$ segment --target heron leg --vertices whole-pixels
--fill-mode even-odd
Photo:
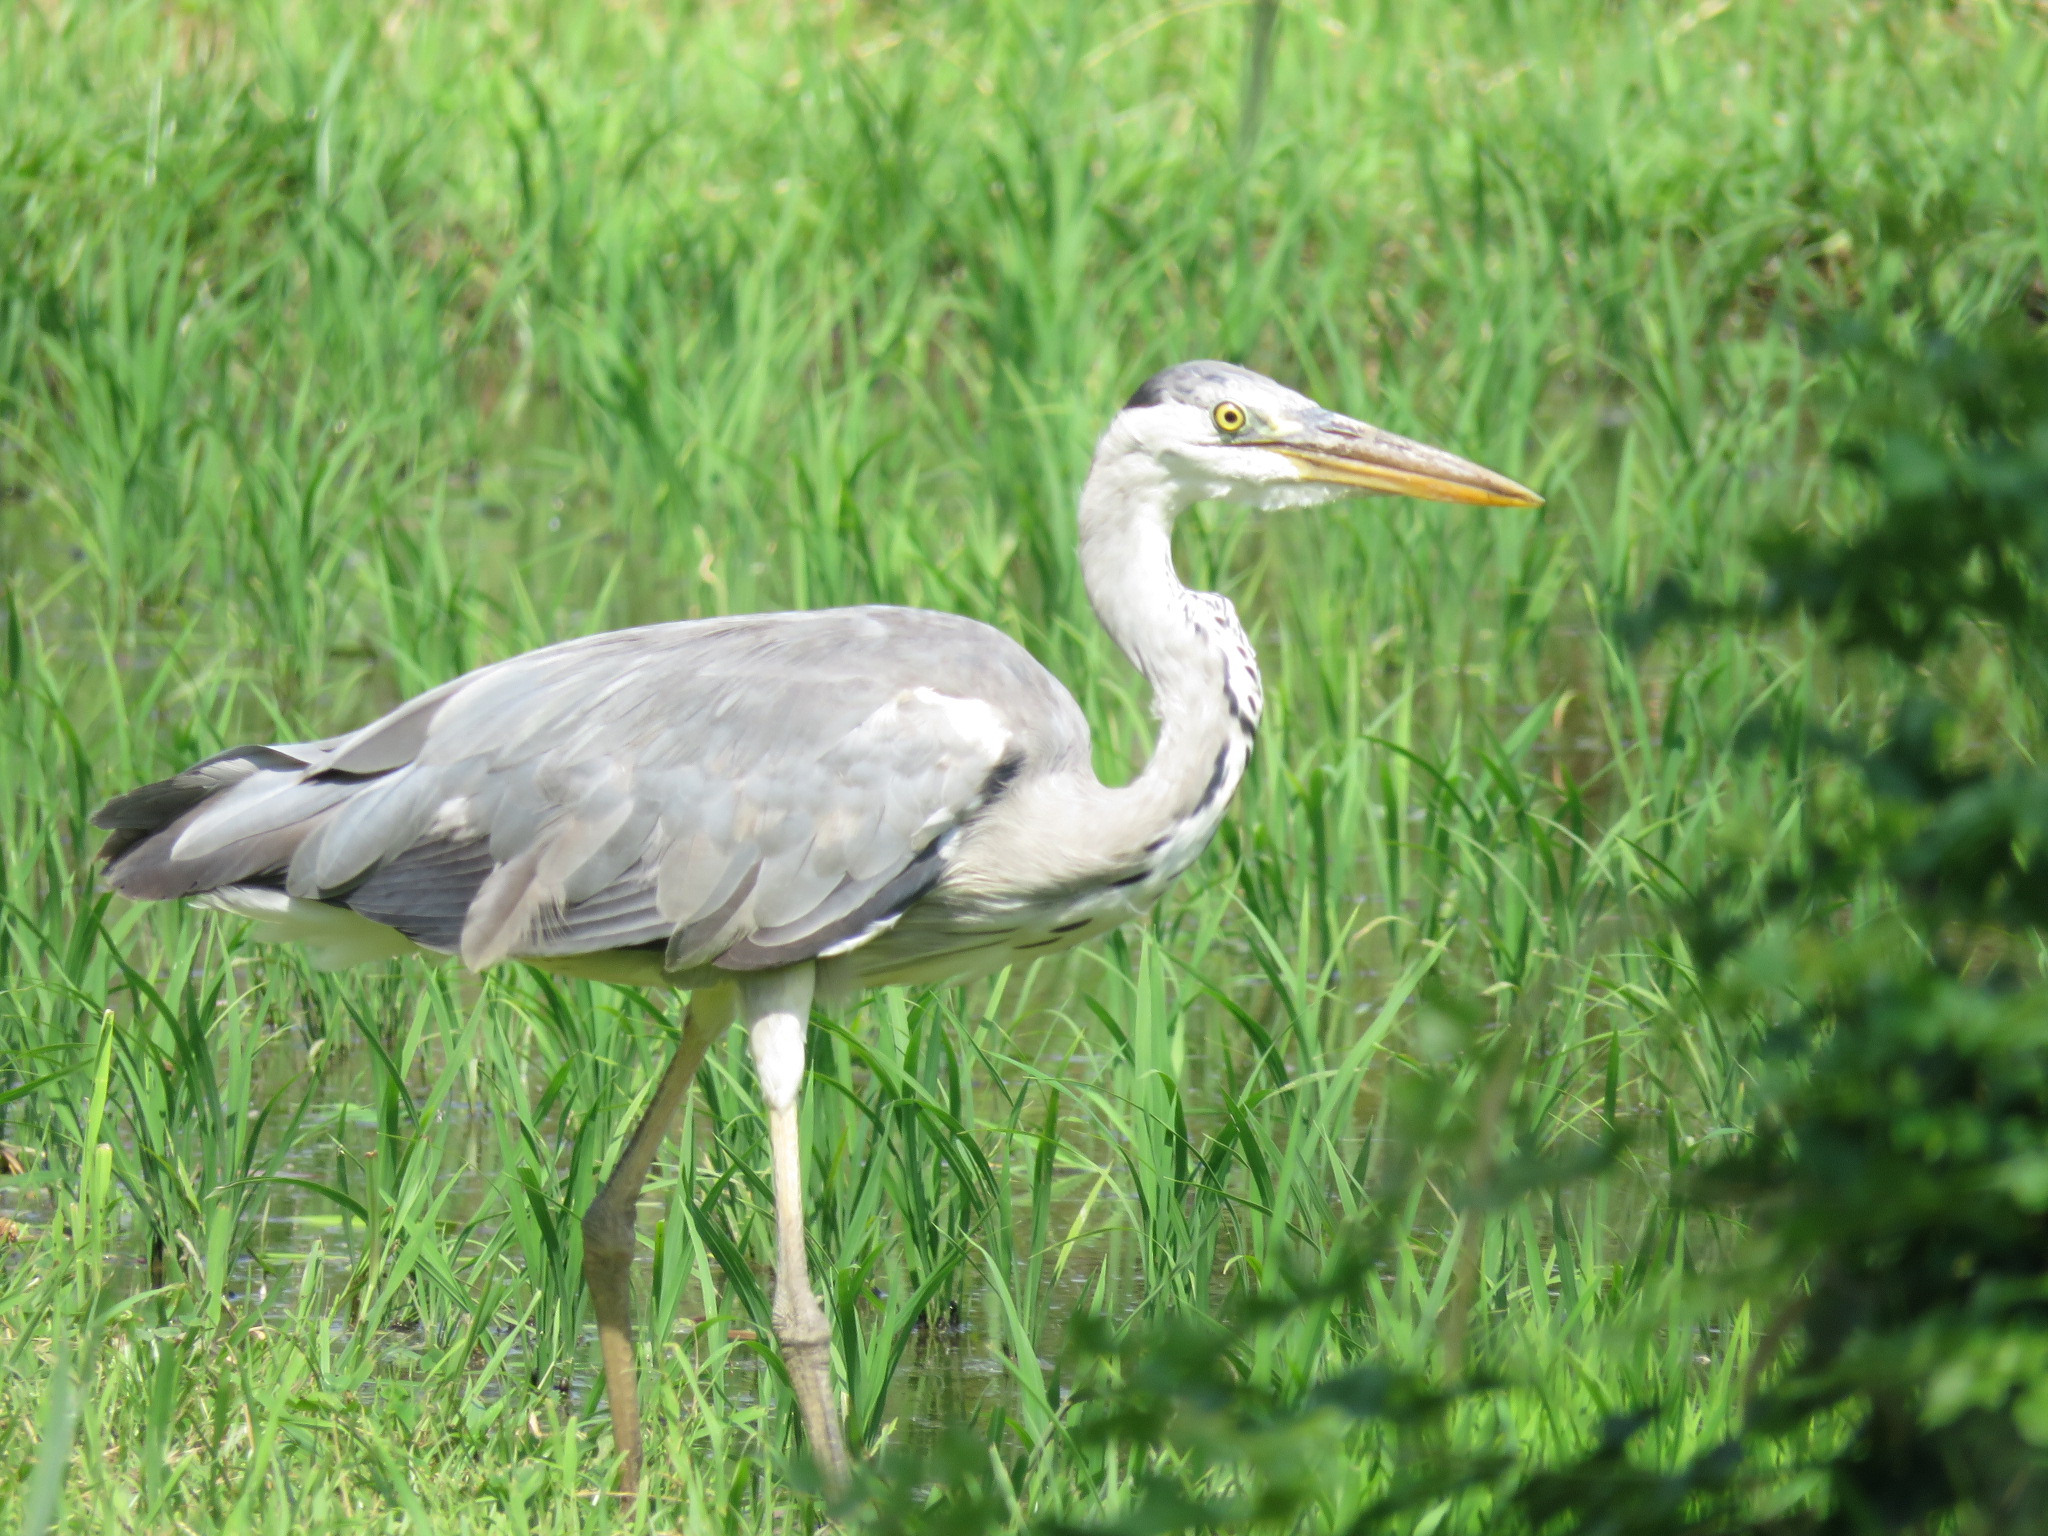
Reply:
[[[730,987],[693,992],[685,1014],[680,1041],[651,1101],[607,1180],[583,1217],[583,1272],[596,1312],[605,1381],[615,1440],[622,1457],[618,1488],[628,1499],[637,1493],[643,1456],[631,1318],[631,1273],[635,1250],[637,1202],[657,1150],[685,1097],[692,1079],[712,1040],[733,1021],[736,1000]]]
[[[850,1464],[833,1380],[830,1324],[809,1278],[805,1238],[798,1113],[805,1054],[805,1035],[814,984],[813,966],[805,964],[749,976],[742,983],[744,1012],[750,1028],[751,1049],[767,1114],[776,1209],[776,1275],[773,1320],[784,1361],[796,1393],[807,1440],[828,1487],[834,1492],[847,1486]]]

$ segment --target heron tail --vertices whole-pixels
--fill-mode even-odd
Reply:
[[[99,850],[106,883],[119,893],[141,901],[191,897],[226,886],[280,881],[294,850],[325,811],[341,797],[340,788],[303,784],[308,748],[250,745],[220,753],[167,778],[112,798],[95,812],[90,821],[110,834]],[[237,836],[231,826],[211,827],[232,800],[237,811],[266,796],[263,791],[300,790],[298,801],[283,818],[271,816]]]

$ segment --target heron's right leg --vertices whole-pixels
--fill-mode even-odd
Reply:
[[[616,1443],[622,1455],[618,1489],[629,1498],[636,1493],[642,1464],[642,1442],[630,1313],[637,1202],[655,1154],[686,1095],[691,1081],[710,1044],[733,1021],[736,999],[732,987],[696,991],[690,996],[677,1049],[637,1127],[604,1186],[583,1216],[583,1270],[597,1317],[606,1388]]]
[[[751,973],[742,982],[742,1007],[767,1117],[776,1211],[776,1277],[773,1319],[783,1359],[793,1385],[811,1451],[831,1491],[843,1490],[850,1478],[850,1465],[833,1377],[830,1323],[810,1283],[805,1240],[798,1111],[805,1060],[805,1036],[815,981],[813,967],[806,963],[774,971]]]

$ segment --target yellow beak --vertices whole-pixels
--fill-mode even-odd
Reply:
[[[1299,435],[1257,444],[1283,454],[1300,466],[1303,480],[1434,501],[1501,507],[1532,507],[1544,504],[1542,497],[1502,475],[1451,454],[1330,412]]]

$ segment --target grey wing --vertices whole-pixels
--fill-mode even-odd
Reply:
[[[858,609],[657,626],[560,645],[481,670],[422,696],[351,736],[305,746],[244,748],[108,804],[95,819],[109,828],[109,883],[137,897],[188,896],[237,884],[280,885],[293,898],[337,902],[479,969],[509,957],[542,958],[661,946],[666,970],[762,968],[852,948],[882,929],[941,876],[951,838],[1023,772],[1087,758],[1086,727],[1066,691],[1001,632],[953,616],[894,609]]]

